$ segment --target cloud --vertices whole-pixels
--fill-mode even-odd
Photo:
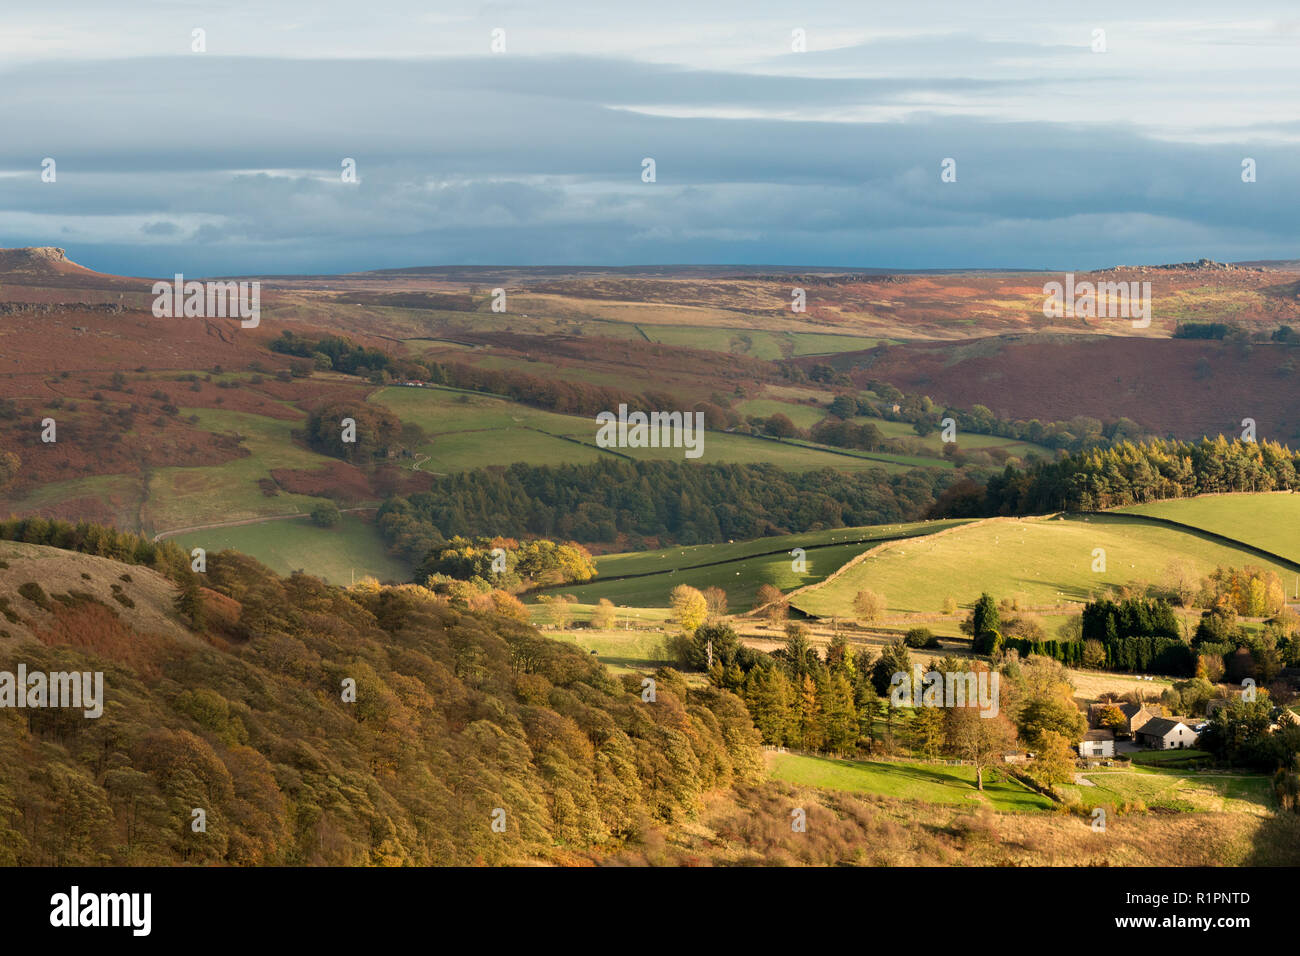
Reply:
[[[0,244],[66,246],[72,258],[109,271],[151,275],[320,272],[448,263],[519,264],[721,262],[909,267],[994,266],[1090,267],[1126,262],[1295,256],[1289,185],[1297,180],[1294,121],[1244,119],[1232,132],[1205,120],[1176,131],[1098,109],[1138,82],[1174,95],[1151,76],[1059,70],[1055,58],[1086,56],[1055,40],[992,40],[959,30],[808,53],[799,74],[765,72],[761,56],[742,68],[655,63],[611,56],[471,56],[412,59],[295,59],[212,55],[61,60],[9,67],[0,118]],[[1242,184],[1239,162],[1248,154],[1259,162],[1259,182]],[[58,182],[41,182],[39,159],[57,158]],[[940,182],[940,161],[957,159],[957,183]],[[341,181],[343,158],[355,158],[360,183]],[[656,159],[658,182],[640,181],[642,158]],[[881,75],[848,75],[845,66],[866,64]]]

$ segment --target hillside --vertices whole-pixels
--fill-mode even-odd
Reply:
[[[35,639],[81,613],[79,605],[97,605],[111,610],[125,627],[140,634],[159,635],[182,644],[201,643],[178,621],[171,608],[176,586],[156,570],[137,566],[125,567],[117,561],[92,555],[69,552],[12,541],[0,540],[0,629],[0,645],[13,646],[16,642]],[[41,591],[30,591],[33,597],[18,593],[21,586],[37,585]]]
[[[1264,560],[1248,550],[1208,540],[1197,535],[1123,515],[1057,516],[1042,518],[996,518],[955,528],[929,537],[883,544],[838,576],[792,595],[791,605],[812,615],[852,617],[852,601],[858,591],[868,588],[884,595],[892,612],[938,614],[947,596],[967,605],[985,591],[1003,598],[1020,595],[1022,604],[1046,610],[1062,609],[1110,588],[1143,583],[1164,584],[1172,575],[1196,580],[1219,567],[1264,566],[1288,581],[1294,572],[1289,565]],[[1105,551],[1106,571],[1093,572],[1096,548]]]
[[[1141,514],[1194,527],[1233,539],[1300,563],[1300,499],[1292,493],[1279,492],[1264,494],[1241,494],[1207,495],[1186,499],[1175,499],[1114,509],[1119,513]]]
[[[595,858],[654,828],[677,823],[703,808],[704,796],[759,775],[758,751],[743,704],[729,693],[664,679],[653,704],[642,702],[639,679],[625,686],[588,655],[507,620],[458,612],[411,589],[337,591],[309,577],[281,578],[250,559],[231,554],[209,558],[208,628],[198,636],[178,633],[170,593],[144,568],[44,548],[4,545],[11,566],[0,571],[0,592],[10,596],[38,564],[53,600],[48,622],[25,604],[38,639],[0,642],[0,670],[103,670],[107,704],[99,720],[66,710],[0,711],[0,863],[7,865],[133,864],[252,864],[399,865],[572,862]],[[91,594],[66,604],[51,590],[79,580],[82,567],[94,578],[130,575],[134,616]],[[190,829],[194,808],[206,810],[206,833]],[[347,680],[355,681],[355,703],[343,700]]]
[[[668,607],[670,593],[677,584],[687,584],[696,588],[719,587],[726,593],[731,611],[740,612],[749,609],[759,586],[767,583],[784,591],[818,582],[876,543],[925,535],[962,522],[958,521],[931,521],[830,530],[760,538],[744,542],[702,545],[609,555],[597,559],[598,579],[588,584],[554,589],[590,605],[607,598],[616,604],[643,608]],[[803,570],[797,570],[790,550],[801,547],[805,553]]]
[[[1117,333],[1110,335],[1040,335],[990,336],[953,343],[911,342],[884,348],[795,361],[806,369],[822,363],[849,374],[860,388],[873,378],[887,381],[905,392],[924,392],[936,400],[967,408],[981,403],[1005,419],[1050,421],[1084,414],[1107,422],[1124,416],[1158,433],[1194,440],[1203,436],[1240,435],[1242,417],[1254,418],[1260,438],[1293,443],[1300,434],[1300,379],[1294,372],[1299,353],[1292,345],[1264,342],[1136,338]]]

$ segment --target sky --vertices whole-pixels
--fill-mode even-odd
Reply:
[[[431,265],[756,264],[893,268],[1101,268],[1119,264],[1300,258],[1295,212],[1300,191],[1300,8],[1284,0],[1235,7],[1219,2],[1068,3],[1050,0],[776,3],[763,0],[441,3],[425,0],[47,1],[0,8],[0,246],[51,245],[95,270],[132,275],[318,274]],[[1242,181],[1248,158],[1256,181]]]

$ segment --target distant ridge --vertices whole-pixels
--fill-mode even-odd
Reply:
[[[52,247],[24,247],[11,249],[0,249],[0,273],[40,275],[63,274],[70,272],[92,272],[68,259],[64,248]]]

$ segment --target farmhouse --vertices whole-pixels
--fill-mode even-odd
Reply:
[[[1178,749],[1194,746],[1199,735],[1185,722],[1179,719],[1157,717],[1147,721],[1136,734],[1136,740],[1139,745],[1152,749]]]
[[[1115,735],[1110,729],[1094,729],[1086,733],[1078,746],[1078,752],[1081,757],[1114,757],[1114,750]]]
[[[1117,728],[1113,728],[1116,733],[1122,736],[1133,737],[1143,726],[1157,715],[1143,705],[1129,702],[1112,704],[1103,702],[1092,704],[1089,708],[1088,717],[1090,726],[1098,728],[1101,715],[1106,709],[1112,706],[1118,708],[1125,718],[1125,723]]]

